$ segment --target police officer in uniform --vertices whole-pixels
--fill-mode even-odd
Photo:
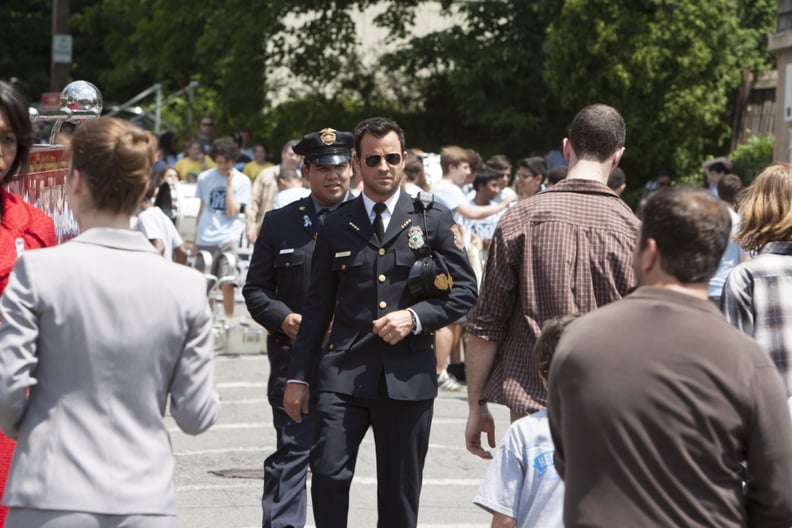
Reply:
[[[301,325],[304,295],[311,275],[311,256],[317,229],[329,212],[334,210],[350,197],[349,186],[352,173],[350,158],[353,145],[352,133],[327,128],[306,135],[293,148],[295,153],[304,156],[303,174],[310,186],[311,195],[284,207],[267,213],[255,244],[243,292],[247,307],[253,319],[268,330],[267,352],[270,363],[270,377],[268,383],[268,397],[273,413],[273,424],[277,433],[277,450],[264,461],[263,528],[302,527],[305,523],[307,506],[306,473],[315,424],[313,412],[303,416],[301,422],[292,421],[285,413],[282,404],[286,373],[295,338]]]
[[[406,155],[403,131],[395,122],[385,118],[369,118],[356,126],[353,162],[364,182],[363,193],[329,216],[319,231],[313,255],[311,280],[303,309],[304,316],[292,355],[284,401],[285,410],[296,422],[316,413],[316,442],[311,452],[312,504],[317,528],[346,527],[349,504],[349,491],[359,447],[368,427],[372,427],[376,444],[379,528],[408,528],[416,526],[423,468],[428,445],[434,398],[438,392],[432,332],[462,317],[476,301],[476,281],[449,210],[437,204],[419,205],[400,189]],[[410,272],[418,270],[417,286],[428,285],[430,289],[410,288]],[[309,396],[316,398],[315,408],[309,401]],[[330,336],[325,339],[331,321]]]

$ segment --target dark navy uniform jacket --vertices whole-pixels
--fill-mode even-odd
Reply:
[[[360,196],[329,215],[318,235],[313,255],[311,280],[303,307],[303,317],[288,373],[288,379],[308,381],[318,364],[318,389],[365,398],[376,398],[380,381],[384,377],[389,398],[401,400],[427,400],[437,395],[436,362],[433,347],[433,331],[461,319],[476,301],[476,280],[466,254],[453,230],[454,222],[448,209],[436,203],[426,214],[428,235],[433,252],[444,259],[454,284],[446,297],[419,301],[411,296],[407,283],[409,272],[415,261],[426,255],[426,236],[422,214],[416,210],[409,195],[401,191],[381,244],[376,236]],[[421,321],[422,331],[419,335],[410,334],[395,345],[389,345],[372,332],[373,321],[392,311],[412,308]],[[328,341],[323,341],[332,320],[332,326]],[[422,236],[415,236],[418,228]]]
[[[269,331],[268,354],[271,366],[268,394],[275,404],[281,405],[292,341],[281,331],[281,323],[290,312],[302,313],[305,292],[310,279],[311,259],[316,231],[319,223],[313,202],[310,196],[278,209],[267,212],[258,238],[255,244],[243,292],[247,308],[253,319]]]

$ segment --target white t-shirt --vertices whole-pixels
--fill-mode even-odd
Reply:
[[[442,179],[432,185],[431,190],[434,196],[435,201],[443,205],[453,212],[460,205],[468,202],[463,190],[452,182],[446,179]]]
[[[217,169],[213,168],[201,173],[198,177],[195,196],[203,201],[203,209],[196,228],[196,244],[204,246],[217,246],[232,240],[240,240],[245,226],[241,212],[230,219],[226,214],[225,208],[226,186],[226,177],[218,173]],[[236,169],[232,169],[232,189],[235,199],[241,204],[246,204],[250,201],[251,189],[251,183],[248,177]]]
[[[424,190],[412,182],[407,182],[404,186],[404,191],[413,198],[415,198],[419,192]]]
[[[469,229],[464,228],[466,219],[463,215],[456,211],[457,207],[462,204],[468,203],[468,200],[462,188],[451,181],[447,179],[442,179],[432,185],[431,190],[435,201],[443,205],[452,211],[454,222],[463,227],[463,243],[465,247],[469,247],[471,240],[471,233]]]
[[[494,231],[503,212],[499,212],[481,219],[477,219],[473,220],[464,218],[463,227],[469,229],[483,240],[491,240],[493,236]],[[470,200],[468,203],[474,206],[480,206],[474,201]]]
[[[517,519],[517,528],[563,527],[564,484],[555,468],[553,459],[554,451],[546,409],[515,421],[507,430],[473,502],[487,511],[496,512]]]
[[[309,195],[310,195],[310,189],[300,186],[289,188],[279,192],[274,196],[273,203],[273,209],[277,209],[294,202]]]
[[[183,245],[184,243],[171,219],[158,207],[152,206],[138,214],[137,221],[135,229],[143,233],[146,238],[150,240],[158,239],[162,241],[164,247],[164,251],[163,255],[168,261],[172,260],[173,249]]]
[[[492,203],[499,204],[507,198],[513,196],[517,197],[516,191],[510,187],[504,187],[498,195],[493,198]],[[516,203],[516,200],[509,205],[512,206]]]

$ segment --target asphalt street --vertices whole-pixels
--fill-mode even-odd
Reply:
[[[170,417],[168,424],[176,460],[175,477],[179,526],[185,528],[252,528],[261,526],[260,498],[262,487],[262,462],[274,449],[275,439],[266,393],[268,363],[265,355],[256,353],[235,354],[223,353],[216,357],[216,387],[222,398],[222,417],[210,430],[200,436],[188,436],[181,432]],[[465,451],[463,437],[467,411],[465,392],[441,392],[436,400],[429,450],[426,462],[419,518],[419,528],[484,528],[489,526],[491,516],[471,503],[488,463]],[[352,487],[349,526],[360,528],[376,527],[376,463],[372,436],[370,431],[363,442]],[[496,422],[496,432],[499,440],[508,425],[508,410],[501,406],[493,406]],[[313,526],[313,512],[309,511],[307,526]]]

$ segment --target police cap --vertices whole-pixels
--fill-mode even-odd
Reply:
[[[352,132],[338,131],[328,127],[319,131],[305,135],[300,142],[291,147],[296,154],[303,156],[307,163],[319,165],[336,165],[348,162],[351,157],[351,151],[354,145]]]

